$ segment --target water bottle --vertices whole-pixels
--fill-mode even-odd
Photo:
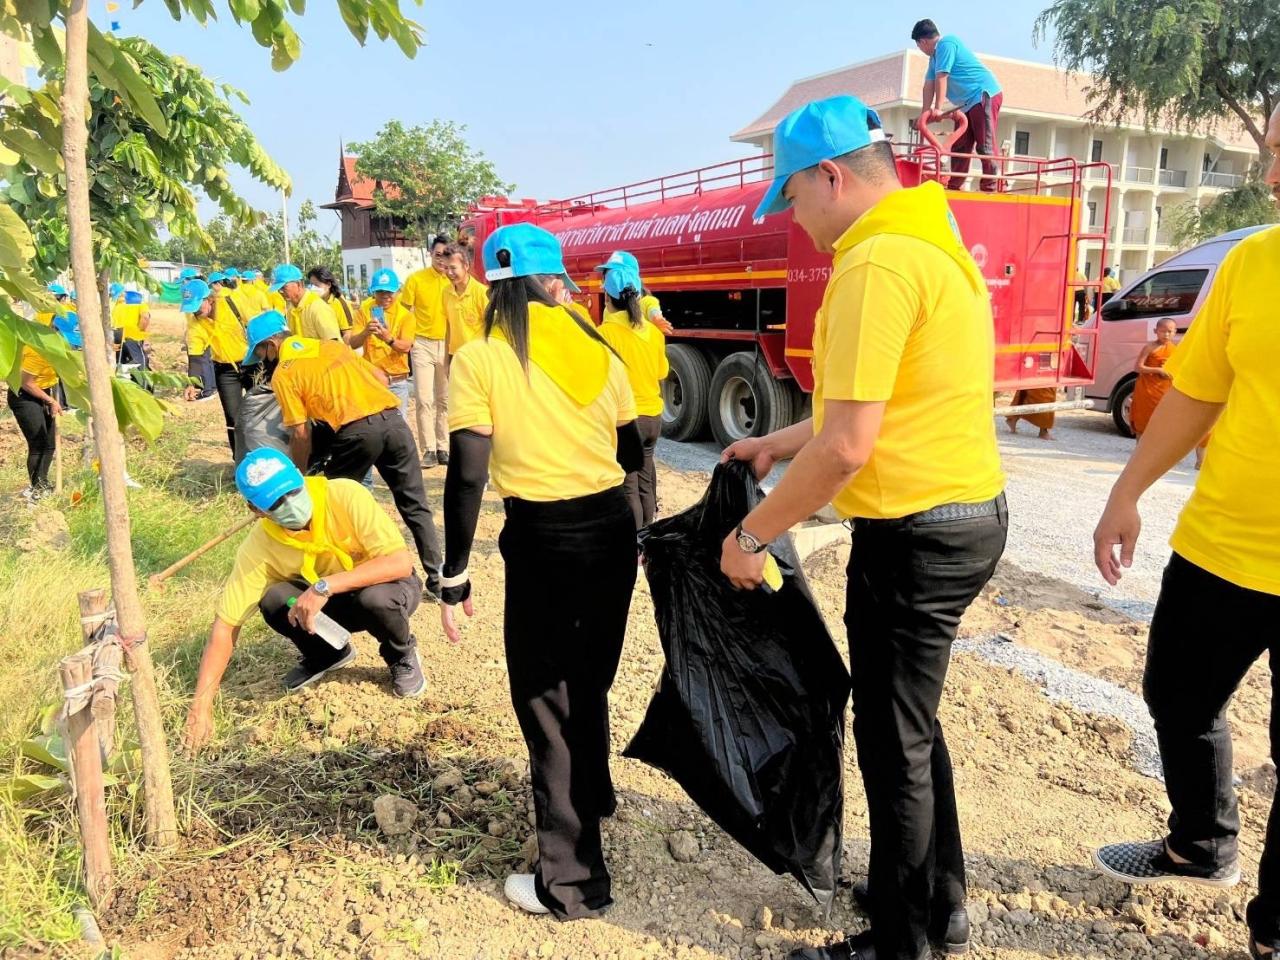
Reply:
[[[313,633],[321,638],[332,647],[337,650],[342,650],[346,648],[351,636],[351,632],[323,612],[318,612],[315,617]],[[287,602],[287,606],[292,609],[295,605],[297,598],[292,596]]]

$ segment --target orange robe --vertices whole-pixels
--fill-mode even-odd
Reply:
[[[1057,389],[1053,387],[1018,390],[1013,397],[1011,405],[1015,406],[1052,403],[1057,400]],[[1011,422],[1015,422],[1020,419],[1026,421],[1041,430],[1049,430],[1053,428],[1055,421],[1055,413],[1051,411],[1041,413],[1012,415],[1007,419]]]
[[[1145,373],[1138,376],[1133,395],[1130,413],[1130,421],[1135,433],[1140,436],[1145,431],[1156,408],[1172,385],[1172,381],[1164,377]],[[1172,354],[1175,346],[1172,342],[1155,347],[1148,355],[1144,363],[1145,366],[1162,368]]]

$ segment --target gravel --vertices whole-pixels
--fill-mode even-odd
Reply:
[[[1153,727],[1146,705],[1140,697],[1112,683],[1067,667],[1033,650],[997,637],[957,640],[953,648],[958,652],[969,652],[995,665],[1015,671],[1043,688],[1047,696],[1055,703],[1065,703],[1089,714],[1115,717],[1133,732],[1132,756],[1135,769],[1147,776],[1162,779],[1160,760]]]
[[[1058,414],[1054,442],[1039,440],[1034,430],[1022,423],[1018,435],[1009,435],[1002,421],[998,425],[1002,461],[1008,478],[1007,493],[1010,506],[1010,534],[1005,556],[1024,569],[1064,580],[1098,597],[1100,601],[1133,618],[1149,622],[1168,555],[1168,539],[1196,480],[1192,454],[1153,486],[1141,502],[1143,529],[1134,564],[1117,587],[1108,587],[1098,574],[1092,560],[1092,530],[1103,509],[1112,485],[1133,451],[1134,442],[1118,435],[1110,416],[1091,411],[1072,411]],[[718,461],[719,449],[715,443],[677,443],[661,439],[656,455],[671,467],[687,471],[710,472]],[[786,465],[781,463],[766,480],[766,488],[777,482]]]

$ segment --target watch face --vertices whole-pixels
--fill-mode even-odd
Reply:
[[[738,537],[738,542],[739,548],[745,552],[752,553],[757,552],[758,545],[754,538],[748,534],[744,533],[740,533]]]

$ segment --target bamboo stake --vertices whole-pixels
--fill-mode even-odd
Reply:
[[[95,910],[102,907],[110,897],[113,879],[101,757],[93,715],[89,709],[87,693],[76,694],[92,682],[92,660],[82,652],[60,660],[60,674],[64,693],[69,694],[64,709],[64,721],[84,857],[86,891]]]
[[[81,328],[95,442],[99,458],[112,596],[133,682],[132,697],[142,756],[147,841],[161,849],[173,848],[177,841],[177,823],[168,752],[152,660],[145,642],[145,620],[136,578],[125,486],[124,444],[115,412],[109,351],[100,300],[90,292],[96,289],[88,170],[86,157],[88,134],[88,0],[69,0],[65,10],[65,75],[62,102],[62,127],[70,256],[75,284],[80,293]]]
[[[151,590],[162,590],[164,581],[181,569],[243,529],[258,519],[257,515],[250,515],[236,525],[213,538],[198,548],[158,573],[151,575],[148,579],[148,585]]]
[[[114,745],[116,696],[122,651],[112,628],[108,641],[90,646],[108,608],[107,593],[102,589],[93,589],[77,594],[81,620],[82,640],[91,653],[94,681],[101,681],[95,684],[90,707],[95,722],[103,763],[107,764]]]

